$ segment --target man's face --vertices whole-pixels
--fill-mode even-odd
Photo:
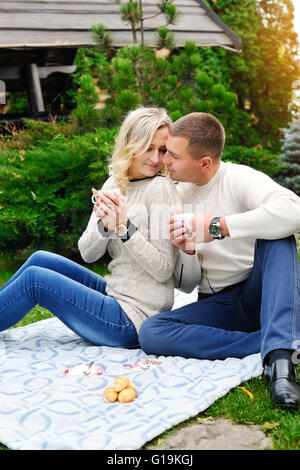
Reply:
[[[167,151],[164,156],[163,162],[168,168],[171,178],[176,181],[189,182],[196,184],[201,184],[202,176],[202,159],[197,160],[192,158],[186,149],[188,146],[188,138],[184,137],[169,135],[166,144]]]

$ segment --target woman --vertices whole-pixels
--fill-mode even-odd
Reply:
[[[0,290],[0,330],[6,329],[19,321],[37,304],[47,309],[80,336],[95,344],[131,348],[138,348],[138,331],[143,321],[148,317],[171,308],[173,303],[173,271],[176,252],[169,239],[168,220],[178,206],[176,188],[172,180],[162,175],[166,140],[171,122],[165,111],[154,108],[141,108],[129,113],[121,127],[109,168],[111,177],[104,184],[101,195],[93,188],[93,196],[97,199],[87,227],[78,243],[82,259],[88,263],[98,260],[108,251],[112,259],[109,267],[111,274],[105,278],[59,255],[37,250]],[[108,191],[117,187],[122,194],[116,195]]]

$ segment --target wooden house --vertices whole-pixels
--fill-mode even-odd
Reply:
[[[5,110],[4,92],[27,91],[30,105],[30,117],[41,117],[48,114],[50,105],[70,85],[70,75],[75,69],[74,60],[78,47],[93,47],[94,43],[91,34],[91,26],[102,22],[112,34],[114,47],[119,47],[133,43],[130,25],[126,24],[121,20],[120,9],[120,0],[111,1],[103,0],[5,0],[0,2],[0,107]],[[241,49],[241,39],[201,0],[174,0],[180,16],[177,23],[168,27],[174,32],[177,47],[182,47],[187,39],[194,40],[198,46],[216,46],[228,48],[239,53]],[[143,16],[150,19],[144,21],[144,41],[146,45],[155,45],[157,27],[165,23],[163,16],[155,16],[157,0],[143,0]]]

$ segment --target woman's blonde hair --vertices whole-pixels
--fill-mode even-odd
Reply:
[[[117,137],[115,147],[108,167],[110,175],[114,178],[123,195],[129,182],[129,169],[134,158],[137,158],[147,151],[153,139],[155,133],[159,128],[166,127],[170,128],[172,122],[165,109],[141,107],[128,113],[121,127]],[[161,172],[165,172],[164,168]]]

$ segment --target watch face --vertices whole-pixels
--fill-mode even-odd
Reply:
[[[119,236],[122,236],[126,234],[128,230],[126,225],[122,224],[117,227],[116,226],[116,231]]]
[[[209,227],[209,231],[212,236],[216,236],[220,235],[221,231],[221,228],[217,225],[213,224]]]

